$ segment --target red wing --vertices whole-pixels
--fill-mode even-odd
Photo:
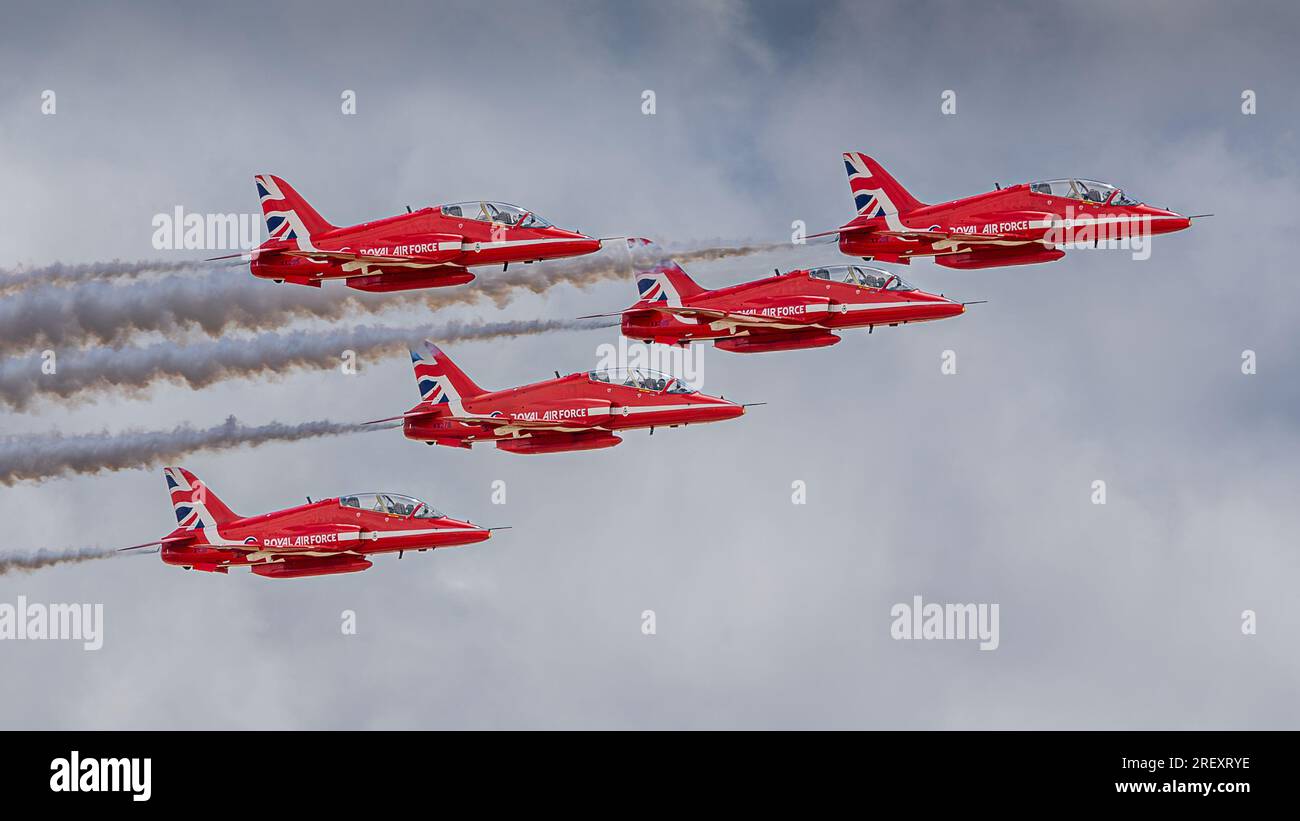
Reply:
[[[618,317],[630,312],[651,311],[658,311],[688,318],[720,319],[727,316],[727,312],[708,309],[681,307],[676,308],[665,305],[655,303],[635,305],[617,313],[588,315],[577,317],[581,320],[614,317]]]
[[[443,420],[471,424],[483,424],[499,426],[506,426],[543,428],[560,427],[560,424],[552,421],[512,419],[505,416],[441,416]],[[407,412],[401,416],[391,417],[363,422],[362,425],[372,425],[426,416],[436,415],[439,411],[429,410]]]
[[[332,251],[320,251],[298,250],[294,249],[280,252],[287,255],[320,261],[327,259],[342,262],[354,262],[367,265],[426,265],[430,266],[444,264],[445,255],[434,258],[417,255],[366,255],[352,252]]]
[[[372,562],[361,556],[349,554],[340,554],[323,557],[287,557],[281,561],[252,565],[250,569],[256,575],[271,578],[291,578],[362,571],[372,566]]]
[[[854,225],[823,232],[807,235],[807,239],[851,233],[871,231],[880,236],[891,237],[907,240],[928,241],[950,240],[1025,242],[1030,242],[1022,237],[1000,234],[982,234],[920,229],[899,231],[881,230],[871,225]]]
[[[448,420],[470,424],[483,424],[495,426],[540,429],[556,429],[565,430],[576,427],[589,427],[585,425],[576,425],[570,420],[529,420],[513,418],[502,416],[452,416],[443,418]]]
[[[923,240],[986,241],[999,241],[1027,243],[1031,241],[1017,236],[1002,234],[984,234],[929,230],[909,230],[907,231],[878,231],[879,235],[907,239]]]
[[[469,424],[481,424],[493,426],[506,426],[524,428],[547,429],[568,429],[576,426],[569,420],[553,421],[541,420],[513,419],[505,416],[445,416],[439,417],[447,421]],[[363,422],[364,426],[439,414],[434,410],[421,410],[406,413],[401,416],[391,417]]]
[[[824,303],[814,306],[820,310],[815,312],[811,311],[802,318],[793,315],[781,316],[770,316],[753,313],[747,313],[688,307],[675,307],[664,305],[647,306],[636,310],[653,310],[685,318],[700,319],[710,322],[724,322],[741,326],[768,327],[783,325],[800,324],[813,321],[816,314],[827,312]]]

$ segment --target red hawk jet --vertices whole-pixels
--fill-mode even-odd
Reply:
[[[164,472],[178,527],[160,540],[122,549],[127,551],[159,545],[163,563],[191,569],[227,574],[229,567],[249,567],[254,574],[271,578],[290,578],[362,571],[372,566],[370,555],[473,544],[489,539],[492,530],[449,518],[423,502],[408,496],[390,493],[366,493],[326,499],[267,514],[243,517],[232,512],[205,484],[184,468],[167,467]]]
[[[509,204],[484,201],[463,202],[423,208],[417,211],[347,227],[337,227],[325,221],[285,180],[272,175],[258,175],[255,179],[270,238],[251,253],[251,273],[259,278],[319,287],[324,279],[342,279],[349,288],[371,292],[386,292],[464,284],[474,279],[467,267],[527,262],[584,255],[600,250],[601,240],[559,228],[534,213]],[[230,259],[244,254],[215,258]]]
[[[858,215],[839,229],[811,236],[839,235],[839,247],[844,254],[881,261],[907,264],[914,257],[932,256],[937,264],[956,269],[975,269],[1055,261],[1065,255],[1060,245],[1098,245],[1104,242],[1129,247],[1154,235],[1184,230],[1194,218],[1146,205],[1110,184],[1080,179],[1062,179],[1021,184],[930,206],[914,198],[875,160],[863,153],[845,153],[843,157]]]
[[[892,272],[860,265],[843,265],[797,270],[714,290],[703,289],[672,260],[663,260],[652,269],[637,272],[638,302],[621,313],[623,336],[648,342],[683,345],[696,341],[712,341],[718,349],[742,353],[776,351],[832,346],[841,340],[834,330],[904,324],[951,317],[965,312],[964,304],[916,289]]]
[[[529,454],[599,449],[617,446],[622,440],[615,431],[717,422],[741,416],[749,406],[702,394],[673,377],[648,370],[631,368],[577,373],[529,385],[492,392],[478,386],[435,344],[426,340],[424,353],[410,351],[421,401],[404,415],[367,423],[372,424],[402,420],[405,437],[430,444],[466,448],[480,442],[495,442],[498,449],[512,453]]]

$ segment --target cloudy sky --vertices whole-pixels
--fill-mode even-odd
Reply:
[[[514,528],[479,546],[380,560],[366,573],[288,582],[184,572],[144,555],[0,576],[0,602],[103,602],[105,647],[86,653],[74,642],[0,642],[0,728],[1297,728],[1299,581],[1300,338],[1291,228],[1300,205],[1294,43],[1300,11],[1286,3],[1167,2],[1141,4],[775,3],[222,4],[181,13],[166,5],[23,4],[6,10],[0,59],[0,267],[208,256],[151,247],[155,213],[257,212],[253,173],[285,176],[333,223],[353,223],[432,203],[482,197],[507,200],[595,236],[635,234],[682,246],[788,241],[796,219],[815,231],[840,225],[853,211],[839,153],[868,151],[923,201],[939,201],[1031,179],[1077,176],[1110,181],[1155,205],[1216,216],[1156,242],[1148,261],[1121,251],[1078,252],[1053,265],[960,272],[919,261],[903,273],[921,288],[987,304],[935,325],[848,333],[836,348],[749,356],[703,351],[705,390],[767,405],[729,424],[629,436],[615,450],[534,457],[422,447],[393,431],[189,455],[183,461],[239,513],[258,513],[341,492],[387,489],[427,498],[451,515]],[[363,359],[360,375],[306,369],[271,378],[82,393],[0,413],[0,434],[78,433],[278,421],[370,419],[406,410],[417,394],[401,354]],[[157,468],[0,486],[3,554],[139,543],[166,534],[174,521]],[[491,303],[287,323],[286,329],[571,317],[624,307],[633,285],[619,278]],[[494,389],[593,366],[612,329],[446,346],[472,377]],[[984,653],[971,641],[893,641],[890,608],[918,594],[927,601],[998,603],[1001,646]],[[718,287],[784,267],[843,261],[834,245],[799,247],[688,267],[703,284]],[[280,288],[233,267],[194,276],[256,294]],[[200,331],[135,334],[125,344],[202,341]],[[341,635],[342,611],[356,611],[358,635]],[[356,92],[356,116],[340,113],[342,91]],[[940,373],[943,351],[956,352],[957,374]],[[1107,504],[1092,504],[1093,481],[1107,482]],[[641,633],[643,610],[656,612],[656,635]],[[1242,634],[1244,610],[1256,612],[1258,634]],[[943,91],[956,92],[956,114],[940,113]],[[807,504],[791,504],[793,482],[806,482]],[[56,114],[41,114],[43,91],[55,91]],[[1255,351],[1258,373],[1241,373],[1245,350]],[[506,505],[491,503],[495,480],[506,482]],[[1257,96],[1257,114],[1241,113],[1245,89]],[[655,92],[655,114],[642,114],[643,91]]]

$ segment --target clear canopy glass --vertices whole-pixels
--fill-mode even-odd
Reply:
[[[486,201],[468,201],[439,206],[444,216],[490,222],[516,227],[535,228],[550,227],[552,223],[520,207],[506,203]]]
[[[340,497],[340,506],[395,516],[412,516],[418,519],[435,519],[444,518],[443,514],[426,503],[413,497],[391,493],[365,493]]]
[[[810,269],[809,273],[810,277],[836,282],[840,282],[863,287],[896,291],[911,291],[917,289],[889,270],[872,267],[856,265],[837,265]]]
[[[666,391],[671,394],[687,394],[696,392],[693,388],[673,376],[658,371],[641,368],[617,368],[613,369],[595,370],[588,373],[591,381],[616,385],[620,385],[652,391]]]
[[[1112,204],[1124,206],[1139,205],[1139,201],[1125,195],[1123,191],[1112,185],[1092,180],[1074,179],[1060,179],[1030,183],[1031,191],[1046,195],[1079,200],[1100,204],[1108,202],[1114,193],[1115,199]]]

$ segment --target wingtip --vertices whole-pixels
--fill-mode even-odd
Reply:
[[[125,552],[138,550],[142,548],[155,547],[161,548],[162,541],[155,541],[151,542],[116,549],[116,552]]]
[[[370,426],[399,421],[403,421],[407,418],[404,414],[403,416],[391,417],[357,423],[361,426]]]

